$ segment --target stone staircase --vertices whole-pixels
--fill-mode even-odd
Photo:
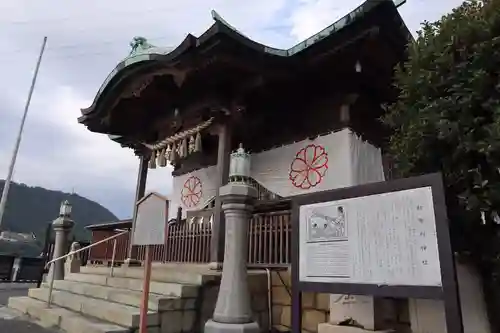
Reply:
[[[47,305],[49,286],[45,282],[41,288],[30,289],[27,297],[15,297],[9,299],[8,306],[22,312],[35,320],[44,327],[57,327],[69,333],[123,333],[138,332],[139,322],[139,307],[142,294],[143,268],[115,268],[113,276],[110,276],[110,267],[81,267],[80,273],[71,273],[66,275],[65,280],[54,281],[52,305],[49,309]],[[163,265],[159,267],[153,267],[150,288],[148,318],[148,333],[165,333],[198,332],[198,328],[193,329],[197,321],[197,298],[201,287],[209,282],[216,284],[219,277],[217,273],[210,270],[206,267],[192,267],[188,268],[184,265]]]

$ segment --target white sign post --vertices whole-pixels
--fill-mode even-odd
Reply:
[[[147,195],[137,202],[137,214],[133,237],[133,245],[146,246],[145,260],[144,265],[144,271],[143,290],[140,308],[140,320],[139,333],[147,333],[147,318],[149,294],[151,275],[151,268],[152,256],[151,245],[161,245],[165,244],[165,237],[168,212],[168,199],[156,193],[152,192]]]

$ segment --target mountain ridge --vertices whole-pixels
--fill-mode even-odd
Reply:
[[[90,240],[90,233],[84,227],[88,225],[115,221],[119,219],[109,210],[93,200],[86,198],[75,193],[68,193],[56,190],[52,190],[37,186],[30,186],[23,183],[12,182],[10,186],[8,199],[2,223],[2,230],[24,233],[34,233],[39,247],[44,241],[46,226],[58,217],[61,202],[68,200],[72,206],[72,218],[75,222],[73,229],[73,236],[80,241]],[[0,247],[0,252],[11,252],[11,248],[15,245],[11,243],[7,245],[3,242]],[[0,179],[0,191],[3,191],[5,180]]]

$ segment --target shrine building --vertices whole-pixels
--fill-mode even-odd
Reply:
[[[223,263],[225,223],[218,191],[228,182],[230,153],[241,145],[251,156],[251,180],[259,192],[249,227],[248,266],[273,270],[273,312],[276,306],[279,312],[272,326],[283,331],[289,328],[290,304],[284,291],[291,285],[285,271],[291,264],[291,198],[298,195],[385,180],[392,176],[383,151],[389,133],[380,121],[384,104],[395,100],[398,93],[392,85],[394,67],[406,58],[406,45],[412,38],[392,0],[368,0],[354,10],[311,37],[288,49],[279,49],[256,42],[234,28],[213,11],[214,24],[198,37],[189,34],[176,48],[156,47],[140,36],[133,40],[131,53],[110,72],[90,106],[82,110],[78,121],[90,131],[105,134],[125,148],[133,149],[140,161],[136,200],[144,198],[147,170],[173,165],[173,188],[168,195],[168,213],[165,245],[155,246],[153,260],[159,263],[216,267]],[[325,322],[330,309],[328,295],[310,295],[309,310],[314,311],[314,321],[305,315],[303,331],[317,332],[318,323]],[[123,239],[117,260],[130,263],[144,260],[144,248],[130,245],[128,237]],[[111,258],[96,248],[89,260],[104,263]],[[97,234],[104,230],[112,231],[115,225],[111,224],[91,227]],[[121,221],[116,226],[133,228],[136,211],[132,221]]]
[[[227,183],[229,154],[241,144],[252,156],[252,178],[259,190],[259,197],[251,227],[249,264],[286,265],[290,264],[289,225],[290,196],[383,180],[382,150],[387,134],[378,118],[383,114],[382,105],[393,100],[398,94],[391,85],[394,66],[405,58],[405,48],[411,36],[392,1],[367,1],[356,9],[313,36],[287,50],[275,48],[255,42],[228,24],[215,12],[211,12],[215,23],[198,38],[190,34],[175,48],[155,47],[140,37],[134,39],[132,51],[106,78],[90,107],[83,109],[78,121],[93,132],[106,134],[124,147],[133,149],[141,162],[137,198],[143,197],[147,168],[161,168],[169,164],[173,166],[173,189],[169,196],[169,224],[179,235],[186,235],[186,251],[173,251],[170,241],[155,259],[161,261],[208,263],[222,262],[224,223],[217,194],[219,187]]]

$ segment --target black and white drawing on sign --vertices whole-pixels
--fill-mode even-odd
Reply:
[[[317,207],[310,210],[307,214],[307,243],[347,240],[347,231],[345,207],[340,205],[336,206]]]

